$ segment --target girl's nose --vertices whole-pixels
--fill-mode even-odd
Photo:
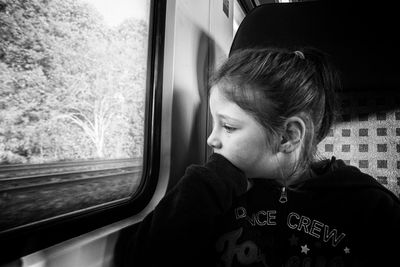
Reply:
[[[222,144],[220,140],[216,134],[214,130],[213,130],[209,136],[207,140],[207,144],[214,149],[220,149],[222,146]]]

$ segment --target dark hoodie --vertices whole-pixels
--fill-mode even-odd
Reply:
[[[312,167],[315,175],[291,187],[286,189],[287,202],[282,203],[282,186],[273,180],[263,179],[252,179],[252,188],[247,191],[247,181],[243,173],[222,156],[214,153],[204,166],[190,166],[177,186],[166,195],[155,209],[142,221],[128,249],[130,253],[124,260],[130,266],[319,266],[400,266],[400,203],[397,197],[371,177],[361,172],[355,167],[347,166],[340,160],[326,160]]]

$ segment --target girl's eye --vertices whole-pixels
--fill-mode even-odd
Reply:
[[[223,128],[227,131],[226,132],[230,133],[234,131],[235,130],[237,129],[226,124],[223,124]]]

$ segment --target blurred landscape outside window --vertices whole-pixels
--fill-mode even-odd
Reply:
[[[0,232],[5,224],[10,225],[20,224],[68,212],[124,197],[133,193],[139,182],[143,155],[147,57],[150,1],[134,0],[0,0],[0,211]],[[108,175],[118,170],[128,172],[134,167],[136,175],[130,175],[129,191],[119,195],[112,191],[102,199],[86,196],[79,200],[79,192],[84,191],[100,194],[96,188],[83,187],[80,191],[69,191],[79,204],[45,215],[47,207],[42,207],[41,217],[4,223],[5,217],[15,216],[18,210],[14,205],[23,205],[16,200],[23,199],[34,203],[38,199],[30,199],[29,189],[23,190],[22,178],[30,177],[31,191],[39,196],[42,189],[31,187],[37,184],[71,181],[79,176],[66,174],[87,171],[79,177],[90,178],[97,175],[88,171],[105,169],[100,175]],[[26,205],[19,212],[33,213],[33,207]],[[50,165],[57,163],[69,163],[88,162],[83,165]],[[61,174],[56,177],[37,178],[51,174]],[[91,163],[110,160],[109,164],[103,163],[95,165]],[[113,186],[106,184],[101,184],[105,188]],[[15,195],[14,191],[23,192]]]

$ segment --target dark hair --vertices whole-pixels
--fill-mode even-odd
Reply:
[[[248,112],[267,130],[269,143],[276,152],[278,148],[278,138],[284,134],[284,124],[287,118],[295,115],[300,117],[305,121],[306,129],[302,153],[302,160],[298,163],[307,166],[314,158],[317,145],[328,133],[333,123],[336,105],[336,96],[335,91],[341,87],[338,73],[328,60],[328,56],[319,50],[312,48],[305,48],[295,51],[290,51],[286,49],[272,48],[263,48],[261,49],[247,49],[237,51],[228,58],[211,79],[211,85],[218,85],[226,97]]]

